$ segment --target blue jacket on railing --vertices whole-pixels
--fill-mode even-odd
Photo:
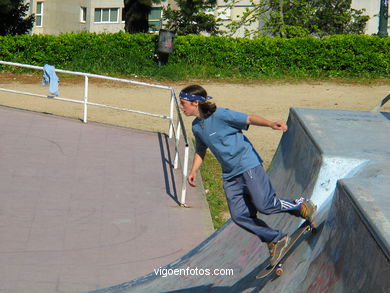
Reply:
[[[49,83],[49,89],[50,93],[56,96],[59,96],[58,88],[59,80],[55,72],[55,67],[47,64],[46,63],[43,67],[43,77],[42,84],[43,86]]]

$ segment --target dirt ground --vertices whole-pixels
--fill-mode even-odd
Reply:
[[[390,92],[390,81],[375,82],[351,83],[311,81],[307,82],[242,82],[191,81],[187,82],[165,82],[164,84],[174,88],[177,95],[185,85],[196,83],[205,87],[209,95],[214,97],[214,102],[220,107],[224,107],[251,114],[256,114],[271,120],[287,120],[290,108],[311,108],[370,111],[384,97]],[[169,115],[170,91],[146,86],[99,80],[91,78],[88,89],[89,102],[101,103],[146,112],[165,115]],[[0,105],[3,105],[81,119],[83,115],[83,104],[69,103],[45,98],[39,98],[26,95],[0,91]],[[104,109],[91,106],[88,111],[88,121],[95,121],[146,130],[168,132],[168,120],[109,109]],[[263,158],[267,168],[276,149],[281,136],[280,132],[261,127],[251,127],[246,134]],[[10,89],[44,95],[49,95],[48,88],[41,85],[41,76],[28,74],[18,75],[0,74],[0,88]],[[60,97],[83,100],[84,92],[84,83],[83,78],[71,78],[66,76],[60,77]],[[184,117],[188,134],[192,137],[191,126],[192,118]],[[390,111],[390,103],[380,110],[384,111]]]

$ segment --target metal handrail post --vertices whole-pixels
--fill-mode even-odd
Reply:
[[[88,107],[87,109],[88,101],[88,76],[85,75],[84,78],[85,78],[84,83],[84,113],[83,122],[86,123],[87,123],[87,117]]]
[[[182,208],[183,207],[187,207],[186,202],[185,204],[186,198],[187,182],[188,170],[189,152],[189,148],[188,143],[185,147],[185,150],[182,174],[183,174],[182,183],[181,203]]]
[[[173,87],[171,90],[170,111],[169,120],[169,138],[171,139],[173,135],[174,120],[174,101],[175,97]]]
[[[178,168],[179,154],[179,147],[180,137],[181,125],[180,120],[178,123],[176,135],[175,140],[175,154],[174,165],[174,169],[176,169]]]

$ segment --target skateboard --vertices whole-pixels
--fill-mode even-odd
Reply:
[[[279,277],[283,274],[283,260],[285,257],[293,247],[296,242],[304,235],[306,231],[310,232],[314,234],[316,231],[316,227],[314,223],[306,221],[300,228],[298,228],[297,232],[296,230],[290,238],[290,242],[289,242],[287,247],[277,263],[273,266],[270,265],[262,270],[256,275],[256,279],[261,279],[266,277],[275,271],[276,276]]]

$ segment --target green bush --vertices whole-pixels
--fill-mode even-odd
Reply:
[[[42,66],[47,63],[62,69],[112,75],[136,75],[150,78],[175,80],[179,79],[202,78],[250,78],[254,79],[280,77],[316,78],[339,77],[357,77],[388,78],[390,74],[390,38],[362,35],[338,35],[322,38],[305,37],[288,39],[267,37],[255,39],[218,37],[214,36],[210,37],[195,35],[179,36],[175,38],[174,52],[170,55],[168,64],[160,67],[156,61],[156,52],[158,36],[150,34],[129,34],[121,32],[113,34],[75,33],[62,34],[57,36],[49,35],[28,35],[0,37],[0,60],[9,61]],[[10,67],[1,66],[2,69],[10,70]]]
[[[77,71],[90,72],[106,74],[128,74],[146,67],[154,65],[153,58],[155,47],[156,36],[147,34],[130,35],[125,33],[107,34],[83,33],[69,33],[57,36],[47,35],[34,35],[10,36],[0,37],[0,60],[37,65],[41,66],[46,63],[54,65],[58,68]]]
[[[274,38],[260,38],[255,40],[243,39],[231,39],[216,37],[188,36],[177,39],[175,52],[172,57],[173,62],[183,62],[213,66],[221,69],[223,74],[228,75],[230,70],[233,76],[244,77],[250,77],[295,76],[341,76],[345,77],[356,76],[389,77],[390,71],[390,39],[373,36],[343,35],[336,35],[320,39],[311,37],[290,39]]]

